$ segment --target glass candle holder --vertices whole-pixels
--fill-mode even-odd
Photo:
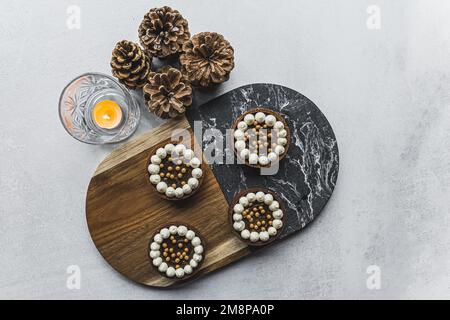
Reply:
[[[67,132],[73,137],[79,141],[91,144],[99,144],[116,143],[126,139],[134,133],[139,123],[140,115],[140,110],[138,104],[129,91],[116,80],[112,77],[99,73],[88,73],[80,76],[71,81],[64,89],[60,96],[59,107],[59,115],[62,123]]]

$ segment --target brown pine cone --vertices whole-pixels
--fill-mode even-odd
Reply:
[[[190,34],[187,21],[178,11],[166,6],[163,7],[151,9],[144,17],[140,25],[138,33],[141,43],[146,50],[153,56],[164,58],[177,53],[181,52],[183,43],[190,39]]]
[[[178,69],[167,66],[156,72],[149,72],[148,81],[143,89],[145,102],[150,112],[151,112],[162,118],[173,118],[183,114],[186,110],[186,108],[192,104],[192,90],[191,86],[187,80]]]
[[[118,78],[119,82],[131,89],[141,88],[146,84],[147,76],[150,71],[151,60],[146,55],[139,45],[127,40],[123,40],[118,42],[113,50],[110,64],[112,68],[112,73],[114,77]]]
[[[184,73],[193,85],[199,85],[203,87],[207,87],[227,81],[231,71],[234,67],[234,50],[228,41],[220,34],[213,32],[202,32],[195,35],[183,45],[183,52],[180,57],[180,62]]]

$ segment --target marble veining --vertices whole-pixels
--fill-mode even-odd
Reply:
[[[300,93],[283,86],[272,84],[251,84],[233,90],[187,113],[187,117],[192,126],[195,120],[201,120],[204,132],[208,129],[218,130],[223,134],[220,139],[207,134],[202,136],[202,143],[204,150],[214,151],[216,157],[223,158],[222,163],[214,163],[210,165],[228,201],[232,199],[234,195],[244,189],[259,186],[270,189],[278,193],[283,200],[286,207],[285,225],[282,236],[283,237],[303,228],[319,214],[332,194],[337,181],[339,165],[339,156],[336,138],[330,125],[325,117],[314,103]],[[290,127],[292,139],[287,155],[280,163],[278,172],[273,175],[261,175],[260,170],[247,167],[242,164],[225,164],[234,158],[233,143],[232,139],[226,139],[226,129],[230,128],[236,118],[246,111],[256,107],[262,107],[274,110],[282,114]]]

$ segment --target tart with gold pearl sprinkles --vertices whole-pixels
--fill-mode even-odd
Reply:
[[[180,200],[185,199],[193,195],[199,188],[203,179],[204,172],[202,169],[202,163],[199,158],[195,155],[194,151],[188,148],[183,144],[177,144],[167,143],[156,150],[155,154],[150,157],[148,166],[149,180],[158,193],[164,198],[170,200]]]
[[[201,239],[197,233],[186,225],[172,225],[160,229],[153,237],[150,242],[149,251],[149,255],[152,265],[163,275],[169,278],[175,278],[182,279],[187,277],[193,275],[195,271],[199,269],[200,265],[204,259],[205,249]]]
[[[235,122],[233,126],[234,146],[234,152],[247,166],[259,168],[264,167],[269,167],[274,163],[284,158],[288,150],[290,142],[290,131],[286,121],[281,114],[265,108],[256,108],[248,111],[241,115]]]
[[[250,188],[236,195],[231,203],[229,215],[232,227],[239,237],[250,245],[264,245],[276,239],[281,233],[283,227],[284,207],[278,196],[273,192],[269,190],[260,188]]]

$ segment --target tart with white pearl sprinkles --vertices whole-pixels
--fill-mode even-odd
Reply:
[[[169,278],[176,278],[181,279],[186,278],[194,274],[199,268],[204,259],[205,249],[201,239],[195,231],[184,225],[172,225],[163,228],[157,233],[153,237],[150,242],[149,251],[149,255],[152,265],[163,275]]]
[[[282,203],[276,194],[270,190],[259,188],[252,188],[243,191],[235,196],[230,206],[230,220],[233,228],[240,238],[248,244],[256,246],[264,245],[273,241],[280,235],[283,227],[284,207]]]
[[[238,158],[248,166],[258,168],[265,167],[269,167],[274,163],[284,158],[288,150],[290,142],[290,132],[289,127],[282,115],[269,109],[263,108],[256,108],[247,111],[238,118],[233,125],[234,145],[234,151]]]
[[[199,188],[203,179],[204,172],[202,169],[202,162],[195,154],[193,150],[189,149],[185,145],[180,143],[175,145],[171,143],[167,143],[156,150],[155,154],[151,155],[148,165],[149,180],[159,195],[168,200],[180,200],[185,199],[193,195]]]

